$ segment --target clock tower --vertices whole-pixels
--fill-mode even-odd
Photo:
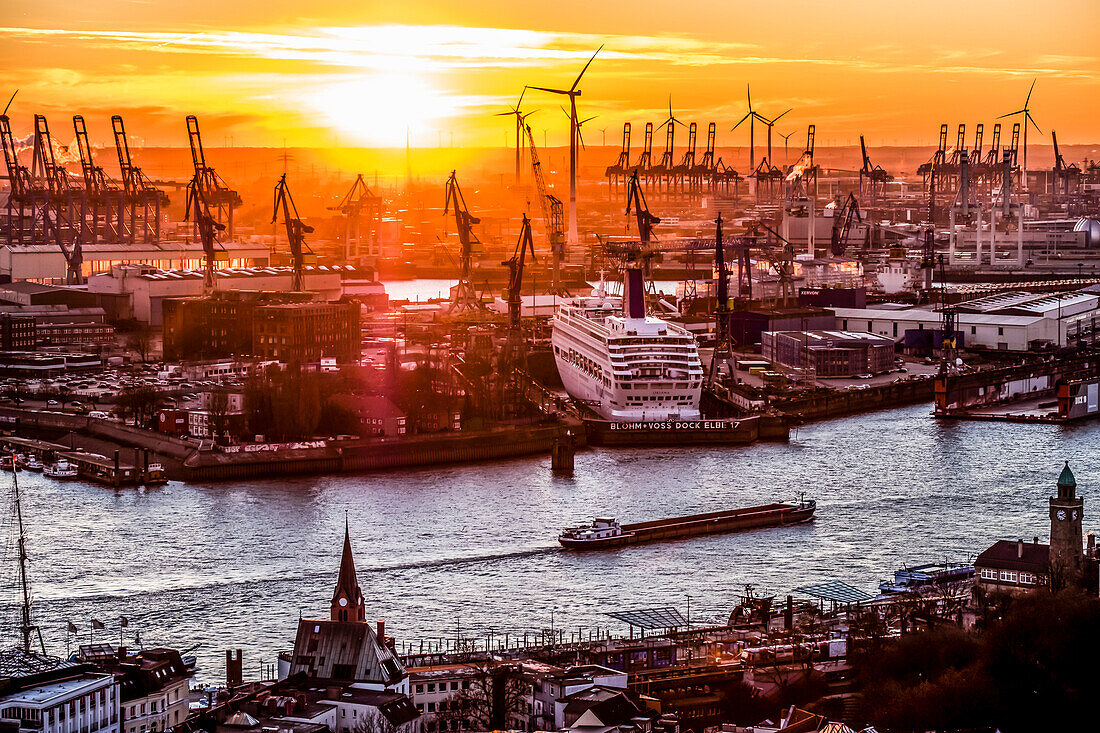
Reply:
[[[1080,584],[1083,565],[1082,529],[1083,507],[1083,499],[1076,496],[1076,481],[1067,461],[1060,475],[1057,485],[1057,496],[1049,498],[1051,524],[1049,553],[1052,585],[1059,586]]]
[[[365,622],[365,613],[364,600],[357,579],[350,542],[348,522],[346,517],[345,528],[345,534],[340,568],[337,583],[331,603],[331,620],[346,622]]]

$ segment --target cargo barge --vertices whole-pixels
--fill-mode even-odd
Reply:
[[[599,517],[590,525],[566,529],[559,536],[559,541],[566,549],[602,549],[713,534],[803,523],[812,520],[816,506],[816,501],[802,499],[798,501],[785,501],[759,506],[638,523],[621,525],[613,518]]]

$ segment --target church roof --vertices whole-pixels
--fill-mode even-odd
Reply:
[[[1059,486],[1076,486],[1076,482],[1075,477],[1069,466],[1068,462],[1067,460],[1057,482]]]
[[[380,639],[372,626],[361,622],[302,619],[299,623],[290,673],[304,672],[308,677],[339,682],[369,682],[390,685],[402,680],[408,674],[391,649]]]
[[[348,522],[346,518],[345,529],[345,534],[341,562],[337,581],[333,596],[333,603],[343,592],[351,601],[356,601],[362,596],[357,579],[353,555],[350,543],[350,536]]]

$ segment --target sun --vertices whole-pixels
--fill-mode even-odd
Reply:
[[[328,84],[307,96],[307,103],[322,117],[321,124],[366,145],[381,147],[399,147],[405,145],[407,135],[413,140],[440,129],[441,122],[458,114],[460,110],[456,100],[414,72],[386,71],[373,73],[352,79]]]

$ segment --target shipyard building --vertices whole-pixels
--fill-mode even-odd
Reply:
[[[313,302],[310,293],[237,291],[220,291],[203,298],[167,299],[162,303],[164,322],[164,359],[171,361],[190,359],[216,359],[243,355],[288,363],[305,363],[320,362],[322,358],[334,358],[339,364],[358,361],[360,337],[360,305],[354,302]]]
[[[765,358],[775,363],[811,371],[819,377],[845,377],[886,372],[894,367],[895,344],[892,338],[876,334],[831,330],[823,331],[791,331],[763,332],[762,337],[762,353]]]

